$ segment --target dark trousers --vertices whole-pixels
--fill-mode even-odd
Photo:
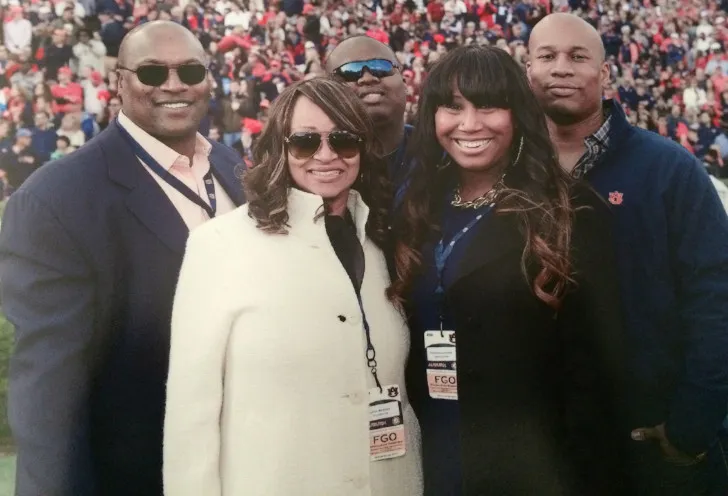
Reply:
[[[728,434],[723,430],[710,447],[707,457],[700,463],[687,467],[675,466],[664,461],[659,446],[655,443],[634,442],[631,448],[630,471],[633,477],[634,496],[728,496]]]

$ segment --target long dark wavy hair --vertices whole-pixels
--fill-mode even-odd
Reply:
[[[570,251],[573,211],[570,198],[572,179],[561,169],[550,139],[544,114],[533,94],[523,71],[505,51],[494,47],[462,46],[447,54],[434,65],[425,82],[420,102],[420,110],[410,143],[409,156],[419,165],[414,168],[399,220],[395,224],[397,236],[395,252],[396,277],[387,294],[395,302],[402,303],[422,265],[421,246],[439,232],[438,221],[442,200],[457,181],[457,163],[443,168],[445,153],[437,138],[435,128],[435,114],[439,107],[453,103],[453,91],[456,87],[463,97],[478,107],[502,108],[511,110],[514,131],[503,189],[497,194],[495,212],[499,214],[516,214],[526,243],[521,258],[522,272],[536,296],[553,309],[558,309],[566,291],[572,282]],[[521,138],[524,142],[517,163],[513,164],[518,154]]]
[[[248,203],[249,216],[256,221],[258,228],[267,233],[276,234],[287,234],[289,217],[287,209],[289,189],[294,186],[289,170],[285,139],[290,135],[293,110],[298,99],[302,97],[308,98],[332,120],[338,129],[352,132],[363,139],[360,156],[360,173],[352,188],[358,191],[370,210],[366,228],[367,236],[382,249],[387,239],[389,207],[391,202],[391,188],[388,180],[386,162],[382,160],[381,146],[375,135],[373,124],[364,106],[354,91],[342,83],[322,77],[297,82],[285,89],[276,99],[270,110],[268,123],[257,141],[253,151],[254,167],[243,174],[243,185]]]

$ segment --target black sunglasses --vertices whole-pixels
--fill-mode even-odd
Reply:
[[[172,67],[155,64],[142,65],[135,69],[131,69],[118,65],[118,69],[125,70],[136,74],[139,81],[144,85],[156,87],[160,86],[167,81],[171,69],[175,70],[181,82],[186,85],[195,85],[204,81],[208,70],[206,66],[198,63],[190,63]]]
[[[386,59],[369,59],[371,60],[354,61],[346,63],[335,69],[334,74],[347,82],[354,82],[359,80],[363,76],[365,69],[373,76],[377,78],[383,78],[393,75],[400,66]]]
[[[355,157],[360,153],[363,142],[363,139],[356,135],[347,131],[340,130],[327,133],[311,132],[297,132],[290,135],[285,141],[288,146],[288,150],[296,159],[308,159],[315,155],[320,148],[325,135],[329,146],[339,157],[347,159]]]

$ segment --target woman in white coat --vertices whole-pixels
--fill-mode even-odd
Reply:
[[[422,494],[419,426],[404,389],[404,367],[410,345],[404,316],[385,298],[389,279],[382,248],[386,239],[389,198],[385,164],[378,157],[372,124],[356,93],[339,83],[321,77],[295,84],[278,96],[255,150],[255,167],[243,177],[248,204],[193,231],[189,240],[174,305],[164,444],[164,483],[166,496],[246,496],[335,495],[412,496]]]

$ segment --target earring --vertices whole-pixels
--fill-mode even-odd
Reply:
[[[441,159],[440,163],[437,166],[437,170],[438,172],[443,170],[446,169],[452,165],[452,160],[447,153],[448,152],[444,152]]]
[[[512,163],[512,166],[515,166],[519,161],[521,157],[522,152],[524,143],[524,140],[523,135],[521,135],[517,154],[515,159]]]

